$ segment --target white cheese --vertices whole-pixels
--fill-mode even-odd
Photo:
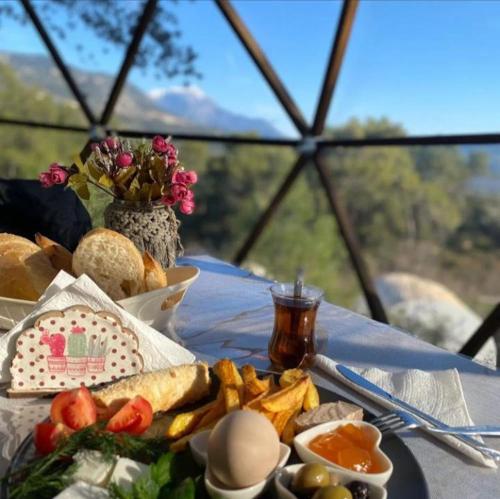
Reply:
[[[82,481],[78,481],[65,489],[53,499],[107,499],[110,497],[106,489],[92,485]]]
[[[110,482],[122,487],[126,490],[130,490],[134,481],[135,481],[148,470],[149,466],[139,462],[126,458],[120,458],[117,462],[110,479]]]
[[[117,457],[108,461],[104,460],[102,455],[99,451],[83,449],[77,452],[73,457],[74,460],[77,466],[76,470],[72,476],[74,481],[83,481],[93,485],[106,487],[114,467],[117,461]]]

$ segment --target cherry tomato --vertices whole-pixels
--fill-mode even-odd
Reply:
[[[34,440],[37,451],[41,454],[48,454],[54,451],[59,441],[72,433],[72,430],[61,423],[42,422],[36,425],[34,431]]]
[[[91,425],[97,421],[96,405],[89,390],[83,386],[80,388],[59,393],[52,401],[50,415],[53,423],[62,423],[75,431]]]
[[[153,417],[153,413],[151,405],[147,400],[140,396],[136,396],[125,404],[107,423],[106,430],[113,432],[126,432],[133,435],[138,435],[144,433],[151,425]]]

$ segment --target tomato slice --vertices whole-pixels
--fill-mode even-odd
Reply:
[[[36,425],[34,431],[34,440],[36,448],[39,453],[44,455],[53,452],[61,439],[71,434],[72,430],[61,423],[42,422]]]
[[[53,423],[62,423],[75,431],[91,425],[97,421],[97,415],[95,403],[90,392],[86,387],[82,386],[80,388],[59,393],[52,401],[50,415]]]
[[[112,432],[125,432],[134,435],[138,435],[144,433],[151,425],[153,417],[153,413],[151,405],[147,400],[140,396],[136,396],[125,404],[109,421],[105,429]]]

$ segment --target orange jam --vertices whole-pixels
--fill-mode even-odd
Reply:
[[[309,449],[328,460],[343,467],[354,471],[368,473],[378,473],[383,471],[382,466],[374,452],[376,435],[369,428],[363,427],[358,427],[352,424],[345,424],[328,433],[322,434],[314,438],[308,445]]]

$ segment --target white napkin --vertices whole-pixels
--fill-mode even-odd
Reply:
[[[61,271],[51,284],[29,315],[9,331],[0,337],[0,383],[7,382],[11,379],[9,370],[11,361],[15,353],[16,338],[25,329],[32,326],[36,318],[43,313],[54,310],[63,310],[73,305],[81,304],[86,305],[96,311],[110,311],[120,318],[124,326],[134,331],[139,341],[139,349],[144,361],[144,370],[148,371],[186,363],[191,363],[195,361],[195,356],[189,351],[137,319],[110,299],[90,278],[85,275],[75,279]]]
[[[458,371],[454,369],[428,372],[414,369],[393,373],[374,368],[361,369],[348,366],[354,371],[391,394],[443,422],[451,426],[457,426],[474,425],[468,411]],[[315,366],[346,385],[389,409],[399,409],[395,405],[350,381],[337,371],[337,362],[323,355],[318,355],[315,362]],[[470,458],[486,467],[497,468],[495,461],[487,458],[481,453],[470,446],[450,435],[439,435],[432,432],[432,435]],[[480,437],[476,438],[481,441]]]

